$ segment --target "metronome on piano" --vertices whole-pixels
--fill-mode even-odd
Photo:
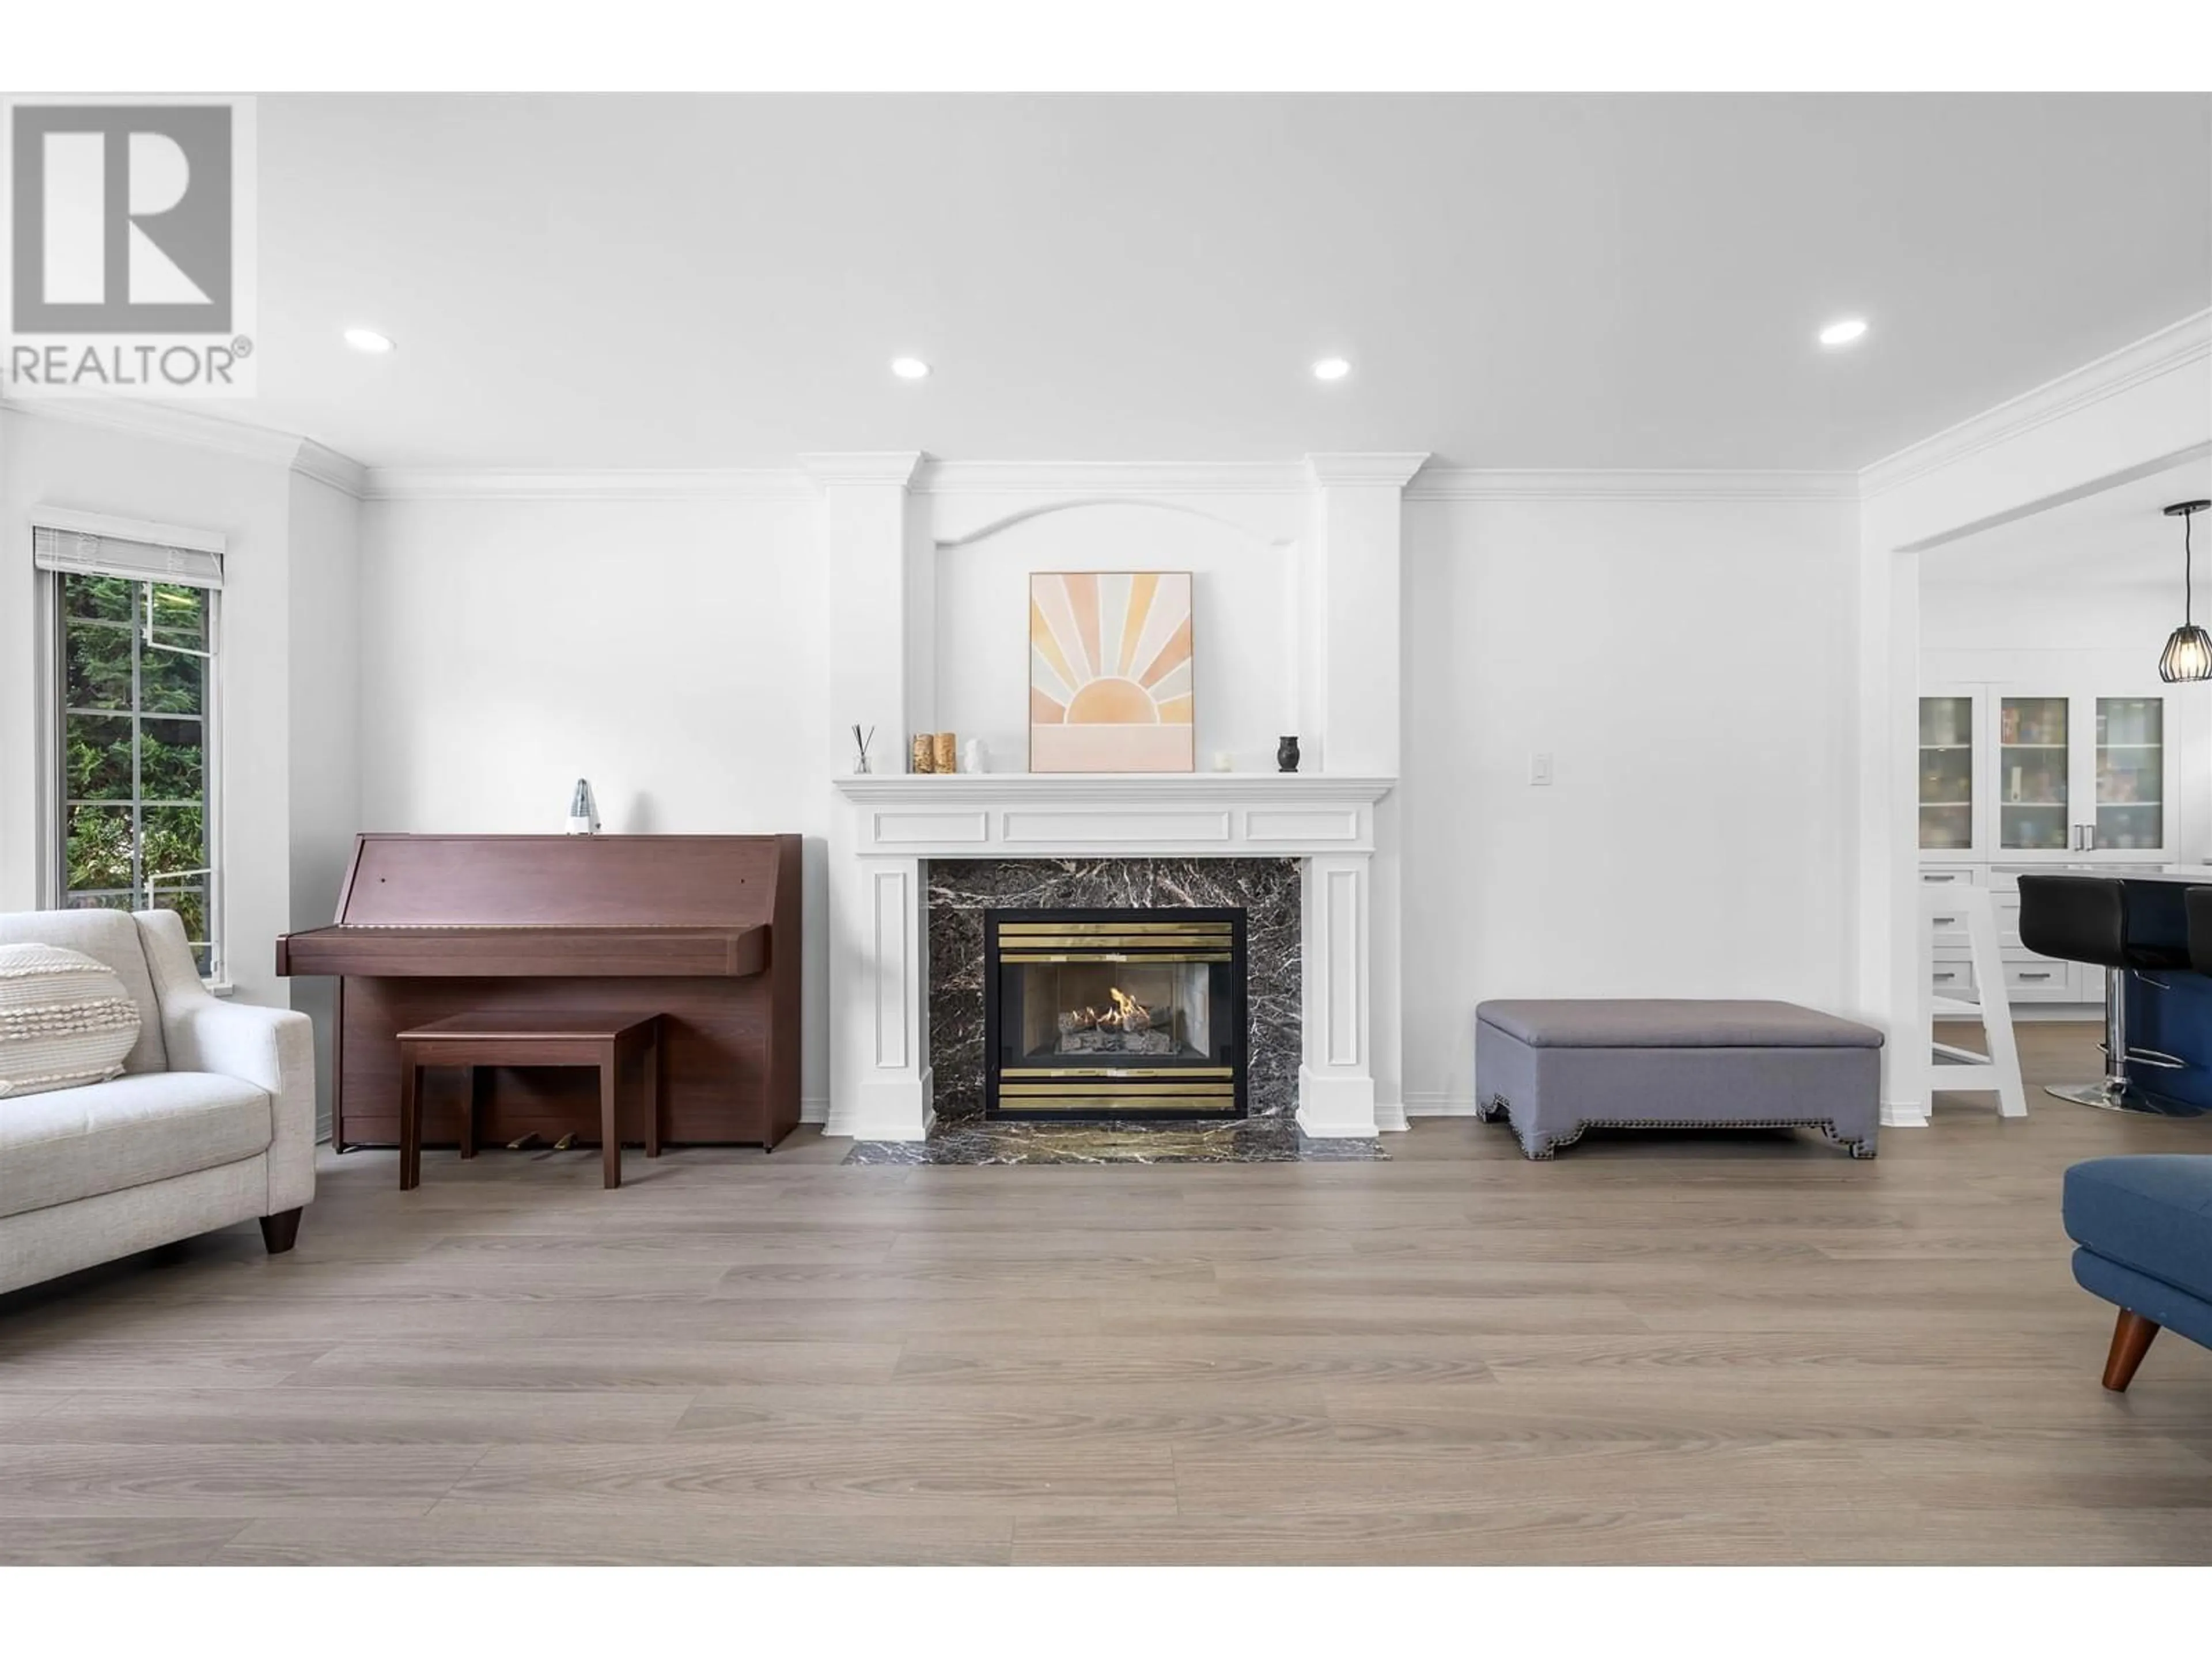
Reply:
[[[592,790],[587,780],[580,778],[576,781],[568,812],[566,830],[569,835],[594,835],[599,833],[600,824]]]

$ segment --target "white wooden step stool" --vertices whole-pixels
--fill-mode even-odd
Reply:
[[[1996,1092],[2001,1117],[2027,1116],[2027,1106],[1989,890],[1978,885],[1923,886],[1921,912],[1923,924],[1922,982],[1929,1007],[1923,1030],[1930,1057],[1929,1073],[1930,1091]],[[1933,944],[1936,929],[1956,917],[1966,923],[1977,1001],[1936,994],[1933,985]],[[1933,1026],[1938,1019],[1973,1019],[1983,1027],[1985,1052],[1979,1053],[1936,1041]]]

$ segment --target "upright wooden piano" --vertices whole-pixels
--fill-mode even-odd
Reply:
[[[332,1135],[336,1148],[397,1146],[399,1136],[398,1031],[458,1012],[583,1010],[661,1014],[662,1134],[667,1142],[775,1145],[799,1122],[802,884],[799,836],[428,836],[373,834],[358,836],[334,925],[278,938],[277,975],[340,975]],[[586,1071],[520,1068],[496,1070],[482,1085],[478,1140],[496,1145],[533,1132],[550,1143],[568,1133],[595,1146],[599,1116],[595,1081]],[[423,1143],[458,1144],[462,1074],[430,1072],[425,1078]]]

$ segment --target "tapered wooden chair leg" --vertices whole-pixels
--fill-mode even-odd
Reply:
[[[2103,1386],[2109,1390],[2121,1393],[2127,1389],[2160,1328],[2157,1323],[2124,1308],[2119,1312],[2103,1376]]]

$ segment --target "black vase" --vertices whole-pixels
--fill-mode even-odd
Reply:
[[[1297,770],[1300,757],[1298,739],[1296,735],[1286,735],[1279,738],[1276,757],[1279,771],[1283,773],[1294,773]]]

